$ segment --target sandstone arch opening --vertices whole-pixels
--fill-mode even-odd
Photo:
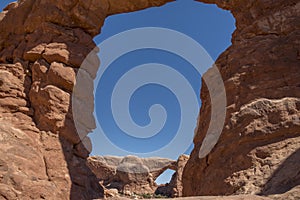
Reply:
[[[136,28],[150,27],[159,26],[175,30],[191,36],[200,43],[204,43],[205,47],[212,53],[215,60],[223,50],[227,48],[230,44],[231,35],[234,29],[234,20],[231,14],[212,5],[207,5],[194,2],[185,2],[181,1],[168,4],[158,8],[153,8],[143,11],[113,16],[107,18],[101,30],[101,34],[94,40],[98,43],[106,42],[111,37],[119,34],[123,31],[127,31]],[[195,93],[196,99],[199,100],[200,84],[201,76],[194,70],[187,70],[189,66],[181,60],[163,51],[154,51],[146,47],[143,52],[135,49],[132,56],[130,52],[124,55],[119,55],[121,59],[111,63],[115,71],[105,74],[105,72],[100,76],[107,81],[98,82],[97,86],[104,91],[97,96],[98,88],[96,91],[96,110],[95,115],[103,115],[102,118],[97,116],[98,120],[105,120],[105,125],[112,123],[114,119],[110,112],[112,105],[106,102],[106,104],[102,101],[105,97],[106,93],[113,90],[115,85],[112,79],[119,79],[133,67],[139,64],[148,63],[163,62],[158,58],[163,57],[173,62],[167,64],[173,65],[178,71],[185,69],[183,73],[187,79],[192,79],[192,87]],[[106,131],[109,142],[102,139],[97,139],[97,128],[91,136],[93,144],[93,150],[92,155],[102,155],[105,160],[105,155],[109,155],[126,156],[130,154],[141,153],[154,150],[150,148],[157,147],[158,143],[163,142],[169,138],[160,138],[154,141],[140,139],[131,141],[134,138],[121,138],[118,132],[122,132],[116,126],[112,125]],[[163,193],[163,188],[169,191],[168,196],[182,196],[182,187],[181,182],[182,178],[183,166],[179,175],[176,179],[171,187],[161,187],[157,189],[157,193]],[[171,158],[176,161],[180,155],[185,153],[189,154],[193,147],[192,139],[196,123],[199,108],[196,108],[197,114],[188,120],[193,121],[193,126],[185,132],[190,134],[191,138],[186,150],[179,153],[172,157],[165,154],[156,156]],[[203,23],[202,27],[197,29],[195,25],[186,25],[187,21],[198,18],[211,18],[223,25],[216,24],[215,26],[210,23]],[[156,96],[162,97],[166,92],[156,93],[152,91],[152,96],[146,95],[141,93],[136,95],[141,102],[136,101],[133,103],[140,104],[147,104],[146,109],[150,109],[148,100]],[[142,125],[147,125],[147,120],[143,119],[145,113],[145,108],[139,107],[134,109],[143,111],[142,116],[140,113],[131,115],[136,121]],[[173,15],[183,8],[187,9],[183,16],[187,16],[181,22],[177,20],[179,16]],[[112,143],[119,148],[127,150],[121,153],[110,149],[106,144]],[[107,49],[99,47],[101,52],[108,52],[107,56],[113,51],[119,46],[112,47],[107,44]],[[127,38],[127,43],[119,44],[122,48],[130,43],[135,43],[137,38],[131,40]],[[112,78],[108,76],[114,73],[118,75]],[[201,13],[200,10],[205,12],[199,17],[196,13]],[[118,188],[120,192],[125,192],[124,188]],[[178,193],[171,192],[175,187]],[[169,18],[169,20],[161,20],[157,23],[159,19]],[[100,56],[100,60],[105,63],[104,59]],[[196,8],[191,11],[186,8]],[[171,24],[175,21],[180,24]],[[143,79],[143,76],[138,76],[139,79]],[[154,15],[158,15],[156,18],[152,19]],[[122,58],[124,57],[130,58],[127,60]],[[135,61],[141,59],[141,63]],[[208,40],[213,41],[210,45]],[[173,124],[179,123],[175,120]],[[103,104],[100,107],[97,103]],[[210,12],[212,16],[207,16]],[[210,24],[210,26],[205,26],[205,24]],[[119,101],[124,100],[119,97]],[[111,70],[107,67],[105,70]],[[125,26],[126,22],[129,26]],[[196,9],[198,5],[199,10]],[[97,107],[99,108],[97,113]]]
[[[176,176],[176,171],[174,170],[168,169],[162,173],[155,181],[158,186],[158,187],[155,192],[156,195],[159,195],[167,197],[174,197],[178,195],[179,197],[179,195],[175,193],[178,191],[174,190]]]
[[[172,177],[175,172],[175,170],[168,169],[162,173],[156,180],[155,182],[159,185],[161,184],[165,184],[170,182]]]
[[[215,59],[230,45],[231,35],[234,29],[234,20],[231,14],[212,5],[203,4],[199,2],[189,1],[178,1],[169,3],[161,7],[155,8],[150,8],[146,10],[124,14],[111,16],[107,18],[101,30],[101,34],[95,38],[95,42],[99,44],[113,36],[132,29],[147,27],[161,27],[175,30],[188,35],[199,42],[208,52]],[[105,145],[102,138],[97,138],[97,132],[107,132],[110,141],[120,148],[132,153],[142,153],[154,151],[166,145],[165,141],[170,141],[176,132],[171,135],[175,128],[169,125],[168,131],[163,133],[167,138],[157,137],[156,140],[137,140],[131,137],[127,137],[114,123],[114,118],[109,110],[112,106],[102,99],[107,91],[112,91],[118,79],[132,68],[140,64],[152,62],[165,63],[172,66],[190,80],[198,100],[200,91],[201,81],[201,76],[184,61],[178,58],[180,56],[169,54],[163,51],[144,49],[144,52],[137,50],[122,57],[114,63],[113,70],[103,75],[111,78],[107,78],[95,87],[99,87],[96,91],[96,108],[95,115],[103,115],[103,117],[99,117],[98,120],[105,120],[104,125],[109,126],[105,131],[96,129],[90,136],[93,142],[93,150],[92,155],[121,155],[125,156],[126,152],[109,151],[109,148],[101,148]],[[133,112],[130,117],[139,125],[143,126],[149,124],[148,110],[140,106],[144,100],[147,108],[151,102],[146,101],[150,99],[155,99],[153,89],[149,87],[150,92],[146,94],[141,92],[132,97],[139,99],[128,106]],[[197,115],[188,120],[193,121],[193,126],[187,131],[192,138],[195,127]],[[189,154],[193,147],[190,139],[190,145],[187,150],[177,155],[172,157],[172,159],[177,159],[179,155],[184,153]],[[213,19],[216,24],[210,23],[205,23],[205,20],[198,21],[196,25],[196,19],[209,19]],[[171,105],[170,108],[176,108],[178,103],[176,101],[170,102],[162,102]],[[164,90],[157,95],[163,99],[163,95],[169,92]],[[108,48],[107,50],[102,48],[100,51],[100,61],[101,59],[101,51],[114,51]],[[177,125],[179,120],[174,119],[170,122]],[[181,16],[175,14],[180,11],[184,13]],[[105,105],[106,106],[98,106],[97,103]],[[175,113],[177,118],[181,114]],[[140,107],[134,107],[134,103]],[[106,92],[99,92],[101,89]],[[136,41],[126,41],[134,43]],[[115,76],[113,73],[120,74]],[[167,76],[166,79],[171,79]],[[171,93],[167,98],[171,96]]]
[[[98,184],[94,175],[86,165],[86,161],[91,147],[89,139],[87,135],[94,127],[92,116],[93,110],[93,101],[91,97],[92,80],[94,79],[98,60],[92,60],[90,67],[79,69],[83,61],[95,46],[92,40],[98,33],[106,16],[143,9],[149,7],[163,5],[166,1],[155,0],[147,2],[143,1],[128,2],[123,5],[121,0],[115,4],[105,0],[100,4],[91,4],[95,7],[90,11],[91,2],[66,0],[62,2],[57,0],[41,1],[24,0],[10,4],[0,16],[1,43],[0,56],[2,80],[0,88],[5,97],[11,98],[20,97],[21,101],[11,101],[1,108],[1,112],[7,120],[6,124],[17,129],[14,133],[22,134],[26,132],[29,136],[28,140],[18,138],[19,147],[32,146],[37,158],[32,161],[37,168],[33,171],[25,166],[21,173],[25,176],[31,174],[34,180],[26,179],[28,183],[22,182],[27,186],[33,184],[30,188],[24,186],[24,191],[16,192],[10,182],[5,196],[14,195],[20,198],[30,197],[35,198],[53,198],[88,199],[101,197],[103,191]],[[86,80],[85,84],[81,85],[72,91],[75,82],[75,77],[79,71],[83,71],[83,75],[76,78]],[[73,109],[78,109],[81,116],[75,116]],[[79,124],[74,125],[74,119],[80,117]],[[19,151],[11,156],[23,156]],[[10,128],[7,132],[12,133]],[[187,28],[193,29],[193,26]]]

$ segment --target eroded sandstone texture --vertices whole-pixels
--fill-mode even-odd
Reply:
[[[183,174],[184,195],[209,195],[252,194],[273,195],[277,198],[288,199],[296,199],[300,192],[299,188],[291,189],[300,184],[300,119],[300,36],[300,0],[278,0],[274,1],[268,0],[231,1],[211,0],[202,0],[208,3],[216,3],[219,7],[230,10],[236,19],[237,30],[233,33],[232,44],[219,58],[216,63],[223,77],[227,95],[227,115],[221,138],[211,153],[203,159],[199,159],[198,155],[200,147],[207,131],[210,118],[210,100],[207,87],[203,86],[201,92],[202,105],[198,127],[194,141],[195,147],[187,164]]]
[[[169,159],[159,158],[139,158],[135,156],[118,157],[114,156],[94,156],[87,159],[88,165],[98,178],[102,185],[107,189],[117,189],[121,193],[128,195],[137,194],[153,194],[157,188],[155,181],[165,170],[170,169],[177,170],[177,166],[175,161]]]
[[[93,37],[98,34],[106,16],[118,13],[127,12],[164,4],[168,0],[136,0],[132,1],[114,0],[22,0],[11,4],[0,14],[0,147],[0,199],[90,199],[103,197],[103,190],[98,183],[95,176],[86,165],[86,159],[89,153],[89,139],[86,134],[96,126],[92,116],[93,108],[93,79],[100,64],[94,51],[90,55],[90,67],[83,69],[82,78],[86,79],[85,85],[77,88],[77,92],[72,99],[73,86],[76,82],[75,77],[83,60],[95,47]],[[79,132],[75,129],[72,110],[72,100],[74,105],[80,108],[84,107],[83,119],[78,126]],[[84,147],[81,141],[86,144]]]

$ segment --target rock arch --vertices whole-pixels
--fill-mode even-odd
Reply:
[[[18,3],[12,3],[0,15],[0,114],[1,145],[0,172],[0,195],[8,199],[20,198],[71,199],[84,199],[99,198],[103,192],[95,180],[94,176],[85,164],[89,152],[82,145],[74,127],[70,97],[78,68],[85,57],[95,46],[92,38],[99,33],[106,16],[118,13],[129,12],[163,4],[170,0],[64,0],[19,0]],[[206,3],[215,3],[221,8],[230,10],[236,19],[236,29],[232,41],[233,45],[222,54],[216,63],[223,77],[228,97],[226,124],[220,141],[211,154],[203,159],[198,159],[198,153],[207,128],[210,106],[209,98],[206,86],[202,87],[201,96],[203,104],[197,133],[194,141],[195,148],[185,169],[183,179],[184,195],[212,195],[259,192],[265,182],[263,178],[258,185],[245,186],[245,182],[254,183],[250,179],[253,167],[260,168],[264,160],[277,152],[271,145],[291,141],[293,148],[286,149],[286,156],[278,159],[282,161],[300,147],[299,126],[300,109],[299,76],[299,22],[300,4],[298,0],[261,1],[257,0],[241,1],[201,0]],[[97,69],[87,69],[91,82]],[[272,174],[279,164],[274,163],[266,173]],[[93,124],[85,124],[86,132],[93,128]],[[88,141],[88,137],[82,134],[81,139]],[[87,108],[92,111],[93,105]],[[226,170],[225,165],[231,167]]]

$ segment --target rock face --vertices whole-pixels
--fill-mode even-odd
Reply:
[[[299,152],[300,144],[300,52],[299,46],[300,42],[300,0],[283,1],[285,0],[271,1],[267,0],[261,1],[256,0],[244,1],[238,0],[234,1],[202,0],[207,3],[215,3],[220,7],[231,11],[236,19],[236,30],[233,35],[232,44],[219,58],[216,63],[224,81],[227,97],[227,114],[223,130],[219,141],[210,154],[201,160],[198,155],[200,147],[207,132],[210,116],[211,103],[207,88],[204,83],[201,92],[202,106],[197,130],[194,141],[195,147],[185,168],[183,176],[184,195],[188,196],[199,195],[261,194],[266,195],[274,195],[279,199],[294,199],[299,191],[296,186],[300,184],[299,180],[300,166]]]
[[[93,115],[93,83],[99,64],[94,47],[93,37],[99,33],[106,16],[118,13],[133,11],[152,6],[158,6],[164,4],[168,0],[142,0],[130,1],[116,0],[112,1],[102,0],[67,0],[63,1],[53,0],[21,0],[7,6],[0,15],[0,155],[0,199],[95,199],[103,196],[103,188],[99,185],[95,176],[87,166],[86,161],[90,150],[90,142],[87,135],[95,126]],[[72,106],[86,109],[82,113],[81,120],[75,127],[74,120],[75,116],[72,112]],[[81,76],[76,79],[81,63],[89,55],[90,67],[82,70]],[[84,79],[86,85],[73,89],[77,79]]]
[[[155,194],[160,194],[164,196],[175,198],[176,197],[182,197],[183,195],[183,186],[182,181],[183,171],[185,166],[188,161],[189,157],[188,155],[181,155],[178,159],[176,165],[176,171],[173,175],[171,179],[170,183],[169,183],[162,185],[161,185],[156,189]]]
[[[87,161],[89,168],[94,172],[101,183],[106,189],[117,189],[121,193],[129,195],[134,194],[153,194],[157,188],[155,181],[165,170],[170,169],[177,170],[176,161],[168,159],[160,158],[139,158],[135,156],[118,157],[112,156],[95,156],[93,157],[89,157]]]

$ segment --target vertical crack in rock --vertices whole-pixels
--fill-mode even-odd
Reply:
[[[49,175],[48,170],[47,162],[45,157],[43,157],[43,159],[45,167],[45,172],[48,178],[48,181],[51,181],[51,179]]]

